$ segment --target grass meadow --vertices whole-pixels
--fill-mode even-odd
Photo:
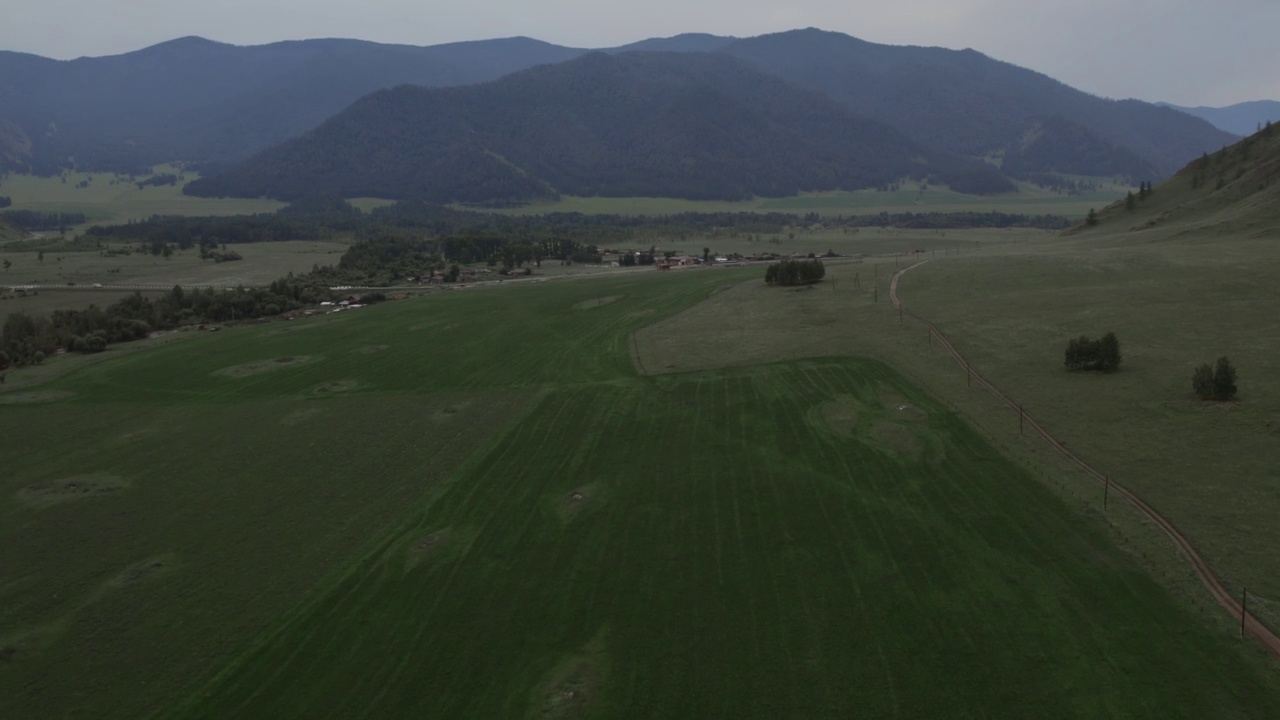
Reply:
[[[105,358],[43,383],[0,391],[5,471],[0,478],[0,695],[16,717],[776,717],[780,716],[1267,717],[1280,714],[1280,691],[1273,665],[1163,586],[1106,523],[1086,514],[973,429],[969,420],[882,362],[903,342],[875,289],[892,262],[836,264],[823,287],[796,292],[763,288],[759,268],[679,270],[441,293],[308,320],[248,325]],[[976,246],[970,258],[941,247],[939,267],[978,266]],[[831,344],[791,347],[808,329],[831,331]]]

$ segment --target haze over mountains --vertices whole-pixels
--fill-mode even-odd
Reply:
[[[334,178],[339,170],[318,165],[325,155],[340,155],[343,172],[388,195],[498,201],[570,193],[628,193],[720,197],[874,185],[901,177],[944,177],[982,193],[1000,187],[987,168],[999,166],[1007,176],[1082,175],[1157,178],[1169,175],[1191,159],[1235,141],[1235,137],[1185,113],[1134,100],[1112,101],[1090,96],[1033,71],[993,60],[975,51],[880,45],[811,28],[745,39],[693,34],[646,41],[611,50],[622,64],[609,65],[588,51],[519,38],[416,47],[343,40],[310,40],[242,48],[189,37],[124,55],[63,61],[0,51],[0,167],[49,174],[71,165],[93,170],[129,170],[175,159],[214,168],[245,164],[194,192],[283,196],[297,194],[309,173]],[[540,65],[557,65],[578,59],[586,61],[560,72],[525,72],[467,94],[400,89],[356,102],[370,93],[405,84],[441,88],[480,84]],[[454,123],[378,140],[395,114],[406,129],[433,117]],[[598,157],[582,157],[583,147],[567,147],[570,126],[589,133]],[[656,168],[681,155],[696,159],[697,171],[662,175]],[[471,175],[466,183],[409,178],[427,172]],[[540,158],[534,148],[576,150],[577,160]],[[573,82],[605,83],[613,93],[589,92]],[[316,128],[309,138],[266,150]],[[285,184],[271,166],[297,175]],[[812,164],[828,147],[831,162]],[[404,151],[429,136],[435,144]],[[986,168],[956,157],[983,158]]]
[[[1280,122],[1280,101],[1267,100],[1240,103],[1220,108],[1203,106],[1193,107],[1182,107],[1165,103],[1160,104],[1201,118],[1226,131],[1243,136],[1250,135],[1267,123]]]

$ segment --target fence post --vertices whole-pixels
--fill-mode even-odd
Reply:
[[[1243,592],[1243,597],[1241,609],[1241,629],[1240,631],[1241,639],[1244,639],[1245,635],[1247,612],[1247,586]]]

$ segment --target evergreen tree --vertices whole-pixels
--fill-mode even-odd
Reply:
[[[1227,357],[1223,356],[1218,359],[1214,370],[1212,383],[1213,389],[1213,395],[1216,400],[1225,401],[1233,399],[1237,391],[1236,381],[1237,375],[1236,370]]]
[[[1086,224],[1089,226],[1096,226],[1098,223],[1098,219],[1097,214],[1095,209],[1090,208],[1086,217]]]
[[[1132,211],[1136,208],[1136,200],[1134,195],[1132,191],[1128,191],[1125,201],[1125,206],[1127,210]]]

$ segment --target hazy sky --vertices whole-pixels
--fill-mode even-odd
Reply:
[[[188,34],[241,45],[317,37],[342,37],[418,45],[522,35],[574,47],[610,47],[650,37],[697,31],[742,37],[812,26],[887,44],[973,48],[993,57],[1042,72],[1078,88],[1101,96],[1219,106],[1247,100],[1280,98],[1280,0],[773,0],[343,0],[0,0],[0,48],[64,59],[122,53]]]

